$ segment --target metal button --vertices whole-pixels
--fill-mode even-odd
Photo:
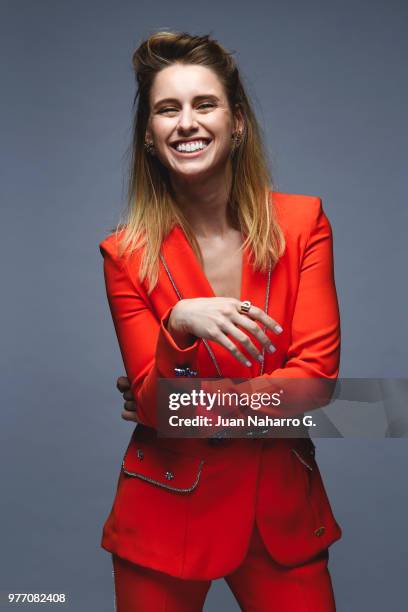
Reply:
[[[194,377],[198,375],[198,371],[190,368],[187,366],[180,367],[180,366],[174,368],[174,372],[176,376],[176,377],[185,376],[190,377]]]
[[[144,458],[144,454],[142,450],[143,449],[138,448],[137,451],[137,456],[139,460],[142,460]]]
[[[176,368],[175,366],[174,371],[176,377],[184,376],[186,375],[186,371],[185,368],[177,367]]]
[[[172,480],[174,478],[174,474],[172,472],[168,471],[166,471],[165,476],[166,479],[168,480]]]
[[[323,535],[325,532],[325,528],[326,527],[322,526],[318,528],[314,531],[314,534],[319,537]]]

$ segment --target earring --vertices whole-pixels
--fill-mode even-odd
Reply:
[[[144,144],[145,149],[148,154],[153,155],[155,154],[155,150],[153,142],[151,142],[145,141]]]
[[[238,148],[242,140],[242,132],[234,132],[236,133],[232,133],[231,137],[233,142],[232,145],[232,150],[234,150]]]

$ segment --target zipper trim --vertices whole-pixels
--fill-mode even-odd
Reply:
[[[140,473],[136,472],[131,472],[125,469],[124,460],[122,462],[122,469],[125,474],[131,477],[135,477],[165,489],[171,491],[179,493],[189,493],[193,491],[197,486],[199,482],[203,466],[205,462],[201,460],[197,475],[195,480],[193,484],[189,487],[177,487],[165,484],[157,480]]]
[[[293,447],[291,450],[303,465],[309,469],[311,471],[313,471],[313,467],[308,464]]]
[[[168,276],[171,283],[174,289],[179,300],[183,300],[182,295],[177,287],[173,277],[171,273],[164,257],[163,253],[160,253],[160,258]],[[208,352],[217,372],[217,375],[222,378],[222,373],[217,360],[211,347],[207,339],[201,338]],[[264,311],[268,313],[269,300],[271,279],[272,267],[271,261],[269,262],[266,292],[265,299]],[[262,355],[263,359],[260,366],[260,376],[262,376],[264,372],[265,352],[265,346],[263,346],[262,351]],[[267,326],[265,324],[263,327],[263,332],[266,333]]]

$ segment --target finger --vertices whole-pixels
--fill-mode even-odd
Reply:
[[[265,347],[265,349],[272,353],[276,351],[276,347],[272,344],[269,338],[265,333],[259,326],[256,321],[244,315],[238,313],[232,317],[232,321],[234,324],[244,328],[251,334],[256,337],[261,344]]]
[[[248,316],[252,319],[259,320],[266,328],[270,329],[273,333],[278,334],[282,333],[283,329],[278,322],[268,315],[262,309],[255,306],[251,305],[250,310],[243,316]],[[239,312],[238,310],[238,314],[242,314]]]
[[[123,393],[123,397],[125,400],[134,401],[135,401],[134,395],[133,395],[132,391],[128,390]]]
[[[119,376],[117,380],[116,385],[117,389],[122,393],[127,390],[130,389],[130,383],[129,379],[125,376]]]
[[[121,416],[124,420],[139,423],[139,421],[135,413],[130,411],[124,410],[123,410],[121,414]]]
[[[137,407],[135,402],[133,401],[128,401],[124,402],[124,409],[128,411],[136,411]]]
[[[229,321],[224,324],[223,328],[223,332],[236,339],[243,346],[246,351],[252,355],[255,359],[259,361],[263,361],[263,357],[262,353],[258,349],[251,340],[250,337],[230,321]],[[260,332],[258,325],[248,319],[248,323],[245,324],[249,327],[256,327]]]
[[[218,343],[223,346],[241,363],[247,367],[251,367],[251,363],[229,338],[220,330],[219,330],[211,336],[210,339]]]

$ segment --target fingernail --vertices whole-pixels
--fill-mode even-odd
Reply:
[[[283,330],[283,328],[278,324],[276,325],[275,325],[274,329],[275,333],[276,333],[280,334]]]
[[[272,353],[276,351],[276,349],[274,345],[272,344],[271,343],[268,347],[268,351]]]

